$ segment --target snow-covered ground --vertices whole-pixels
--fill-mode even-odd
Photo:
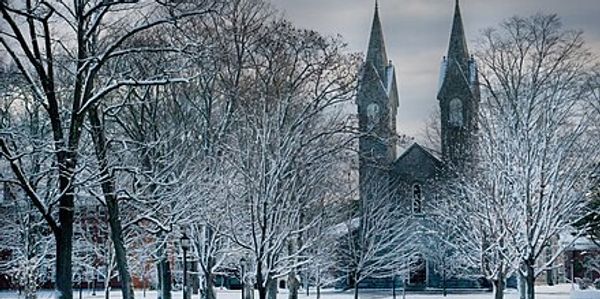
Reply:
[[[538,286],[536,289],[536,299],[600,299],[600,291],[596,290],[572,290],[571,285],[565,284],[551,287],[545,286]],[[392,290],[361,290],[360,299],[392,299]],[[323,290],[321,299],[353,299],[353,291],[341,292],[334,290]],[[462,294],[460,295],[450,294],[445,298],[450,299],[493,299],[492,293],[480,293],[478,294]],[[218,290],[217,295],[217,299],[240,299],[240,291],[224,290]],[[406,299],[421,299],[444,298],[440,295],[432,294],[409,294],[406,295]],[[156,291],[147,291],[145,297],[140,289],[136,294],[136,299],[156,299]],[[89,291],[83,290],[83,299],[104,299],[104,293],[100,291],[93,297]],[[18,294],[11,292],[0,292],[0,299],[19,299]],[[52,299],[54,294],[50,291],[41,291],[38,297],[40,299]],[[513,290],[506,290],[505,299],[518,299],[518,294]],[[300,294],[299,299],[317,299],[312,289],[309,297],[302,293]],[[111,292],[110,299],[120,299],[122,294],[117,290]],[[278,299],[287,299],[287,292],[284,290],[278,294]],[[181,292],[173,292],[173,299],[178,299],[182,298]],[[402,299],[402,294],[400,290],[397,293],[397,299]],[[74,299],[79,299],[79,292],[74,292]],[[192,299],[198,298],[198,295],[193,295]],[[255,298],[259,298],[257,293]]]

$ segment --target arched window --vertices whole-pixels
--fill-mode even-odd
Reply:
[[[380,120],[380,109],[379,105],[375,103],[372,103],[367,106],[367,111],[368,129],[372,129],[377,126]]]
[[[423,201],[422,189],[420,185],[419,184],[415,184],[414,186],[413,184],[413,213],[418,214],[422,213]]]
[[[463,105],[460,99],[456,98],[455,98],[450,101],[449,108],[449,123],[454,126],[462,126],[464,121],[463,116]]]

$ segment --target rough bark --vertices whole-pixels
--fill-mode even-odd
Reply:
[[[266,299],[267,297],[267,288],[257,283],[258,284],[257,288],[259,297],[259,299]]]
[[[535,286],[534,265],[534,261],[530,260],[526,260],[523,264],[524,268],[526,272],[525,280],[526,288],[526,299],[534,299],[535,297]]]
[[[503,279],[496,279],[492,281],[493,286],[494,298],[497,299],[503,299],[504,297],[504,283]]]
[[[504,268],[505,267],[501,266],[498,274],[496,279],[492,281],[493,286],[494,290],[494,298],[497,299],[503,299],[504,295],[505,283],[505,277]]]
[[[133,283],[128,265],[126,249],[124,243],[121,223],[119,219],[119,208],[116,197],[115,197],[113,192],[111,198],[107,198],[107,203],[109,219],[109,224],[111,228],[111,236],[115,252],[115,258],[121,284],[122,295],[124,299],[134,299],[134,294]]]
[[[160,249],[159,247],[159,251],[161,255],[157,264],[158,269],[157,273],[159,286],[158,295],[160,299],[171,299],[171,283],[170,266],[167,258],[166,251],[162,244]]]
[[[57,299],[72,299],[72,258],[73,214],[72,209],[70,212],[63,209],[59,211],[61,222],[61,228],[55,232],[56,246],[56,285]],[[68,196],[67,194],[62,197]]]
[[[160,260],[156,262],[156,268],[157,278],[156,276],[157,282],[157,299],[161,299],[163,298],[162,289],[163,289],[162,284],[163,286],[162,279],[162,268]]]
[[[216,294],[214,286],[214,280],[215,276],[214,273],[210,272],[208,273],[204,273],[206,278],[204,282],[205,288],[205,298],[208,299],[216,299]]]
[[[265,285],[265,277],[263,276],[262,269],[262,265],[260,261],[258,261],[256,265],[256,273],[255,271],[257,288],[259,296],[259,299],[266,299],[267,297],[267,288]]]

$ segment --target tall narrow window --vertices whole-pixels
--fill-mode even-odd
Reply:
[[[450,101],[449,108],[449,123],[454,126],[462,126],[464,121],[463,116],[463,105],[460,99],[456,98],[455,98]]]
[[[420,185],[416,183],[413,187],[413,213],[418,214],[422,213],[423,200],[422,197],[422,190]]]

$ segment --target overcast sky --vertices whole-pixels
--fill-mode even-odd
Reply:
[[[454,0],[379,0],[380,12],[389,57],[396,66],[401,101],[398,113],[398,132],[418,137],[422,132],[426,122],[437,103],[435,99],[440,60],[447,50],[451,22],[453,14]],[[471,45],[478,36],[481,29],[496,25],[505,18],[515,15],[527,16],[538,12],[559,14],[566,28],[583,30],[588,44],[596,53],[600,53],[600,0],[461,0],[461,9],[467,37]],[[271,0],[275,7],[300,27],[314,29],[326,35],[341,34],[351,51],[366,51],[373,14],[374,0]]]

